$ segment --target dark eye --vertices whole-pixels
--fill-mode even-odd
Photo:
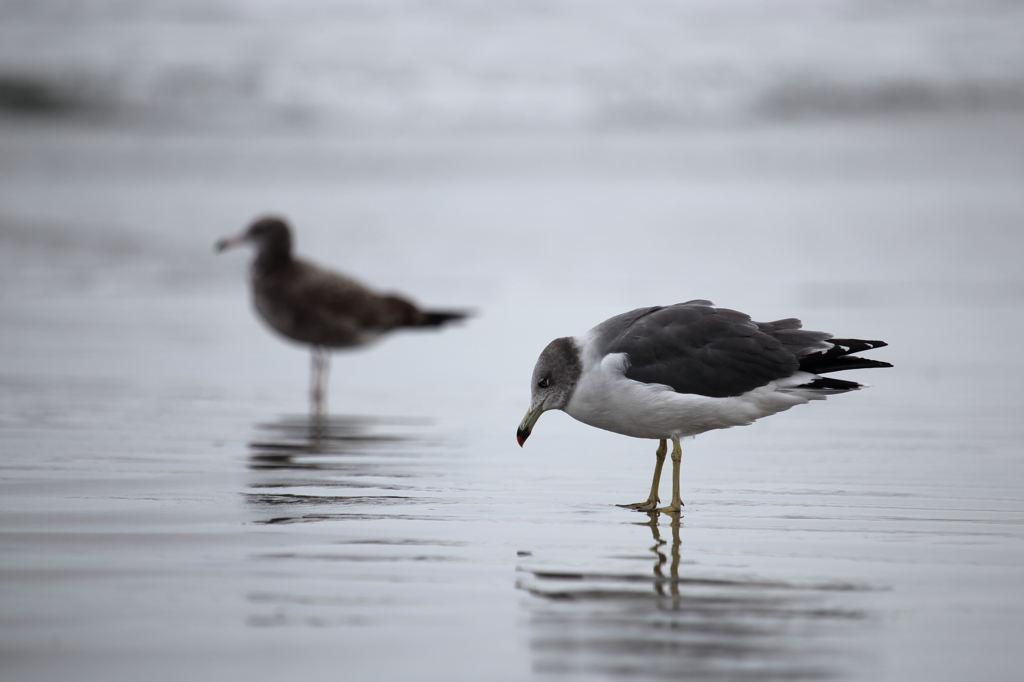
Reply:
[[[548,378],[545,377],[539,381],[537,385],[541,388],[545,388],[549,387],[550,383]]]

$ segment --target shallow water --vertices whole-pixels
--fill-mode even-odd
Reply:
[[[1014,111],[940,111],[705,126],[595,132],[585,126],[454,134],[431,109],[439,134],[356,134],[291,126],[216,132],[162,121],[2,119],[0,141],[0,670],[10,680],[348,679],[477,680],[1015,680],[1024,658],[1017,643],[1024,624],[1024,460],[1021,456],[1024,296],[1019,264],[1024,253],[1024,132]],[[655,444],[590,429],[559,413],[545,415],[522,450],[512,436],[526,406],[530,370],[544,344],[631,308],[701,297],[767,320],[797,315],[807,327],[890,342],[874,354],[896,368],[857,373],[871,388],[685,442],[680,519],[619,509],[647,494]],[[212,255],[213,241],[269,209],[292,217],[302,253],[429,305],[472,308],[473,319],[438,333],[397,335],[368,350],[334,356],[328,417],[306,415],[307,352],[269,335],[250,311],[244,284],[245,254]],[[88,21],[60,55],[94,44],[92,68],[118,50],[92,40]],[[603,16],[580,36],[585,54],[613,21]],[[206,24],[184,23],[169,34],[216,37]],[[34,19],[25,38],[72,29]],[[142,58],[126,69],[159,74],[163,61]],[[754,83],[780,83],[787,70],[765,67]],[[467,104],[468,118],[486,118],[485,98]],[[947,18],[926,24],[929,40],[944,33]],[[280,62],[299,71],[303,60],[285,50]],[[986,54],[1018,54],[995,39]],[[140,35],[165,35],[167,27],[146,24]],[[310,25],[280,29],[298,41]],[[825,61],[847,63],[839,47]]]
[[[858,209],[870,242],[908,243],[879,251],[853,244],[846,255],[879,276],[859,282],[846,261],[834,283],[801,284],[807,268],[774,269],[792,248],[748,230],[757,253],[692,233],[663,237],[676,247],[737,254],[738,279],[697,257],[680,276],[630,262],[621,277],[573,258],[603,256],[602,240],[634,209],[663,224],[682,219],[680,204],[720,216],[738,203],[756,215],[774,203],[779,227],[804,210],[805,181],[745,178],[716,187],[681,180],[478,180],[334,187],[326,182],[268,190],[298,205],[329,207],[300,224],[300,240],[320,257],[440,305],[470,305],[479,316],[440,334],[406,334],[364,352],[335,357],[329,419],[304,416],[308,357],[261,330],[245,302],[242,255],[215,257],[208,250],[235,210],[269,188],[209,188],[179,177],[131,179],[113,173],[46,183],[63,203],[38,205],[49,226],[7,231],[12,256],[2,306],[3,667],[11,679],[247,678],[386,679],[1012,679],[1021,658],[1014,644],[1024,619],[1024,521],[1018,357],[977,350],[1020,337],[1022,321],[1015,272],[999,268],[1019,239],[973,258],[958,246],[991,223],[958,228],[954,217],[931,227],[940,237],[924,245],[868,218],[918,216],[927,196],[953,214],[991,209],[1021,213],[1000,185],[916,181],[902,196],[883,183],[820,183],[813,204]],[[893,346],[875,353],[897,369],[865,373],[871,389],[794,410],[750,427],[704,435],[684,445],[684,513],[678,523],[615,507],[645,495],[655,445],[589,429],[560,414],[545,415],[524,450],[513,439],[535,355],[552,336],[575,332],[629,306],[708,295],[766,318],[797,314],[813,327],[888,339]],[[396,230],[413,215],[458,222],[422,249],[450,266],[441,274],[416,261],[420,229]],[[316,228],[351,210],[375,213],[391,232],[389,241]],[[522,233],[496,229],[488,250],[463,243],[487,213],[504,225],[529,224],[542,213],[557,216],[518,247]],[[95,228],[85,244],[58,221],[88,210],[101,225],[115,204],[135,230]],[[167,209],[187,193],[212,216],[203,224],[191,216],[170,233]],[[27,208],[44,187],[24,179],[6,185],[4,205]],[[987,274],[966,283],[944,277],[943,253]],[[771,130],[753,140],[777,146]],[[133,243],[124,256],[106,244]]]

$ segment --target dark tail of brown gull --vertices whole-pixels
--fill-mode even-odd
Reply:
[[[405,328],[428,327],[437,327],[449,322],[457,321],[469,317],[472,313],[465,311],[457,311],[421,310],[404,298],[393,295],[387,295],[380,298],[382,306],[390,307],[394,319],[402,320],[395,326]]]
[[[448,322],[462,320],[471,314],[467,312],[447,311],[423,311],[423,321],[418,326],[423,326],[428,327],[439,326]]]

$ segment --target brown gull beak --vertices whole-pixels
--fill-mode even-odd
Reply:
[[[234,235],[222,238],[215,243],[215,252],[219,253],[231,248],[235,247],[247,241],[248,235],[247,230]]]

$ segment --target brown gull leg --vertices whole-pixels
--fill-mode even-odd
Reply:
[[[326,411],[326,387],[329,374],[330,354],[326,348],[319,346],[313,346],[311,357],[310,395],[311,411],[314,415],[323,415]]]
[[[616,506],[635,509],[642,511],[655,511],[659,498],[658,494],[662,470],[667,450],[667,440],[662,438],[656,452],[656,463],[651,490],[649,497],[646,501],[637,503],[618,505]]]
[[[674,513],[679,513],[684,505],[680,498],[680,480],[681,458],[681,444],[677,437],[672,437],[673,445],[672,457],[673,471],[673,493],[670,505],[659,508],[656,511]]]

